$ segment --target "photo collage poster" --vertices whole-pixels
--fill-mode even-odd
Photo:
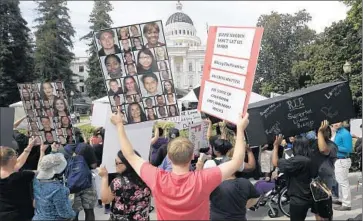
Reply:
[[[43,143],[47,144],[51,144],[54,142],[64,145],[76,142],[75,138],[70,115],[70,109],[67,100],[67,96],[63,82],[44,82],[42,83],[28,83],[18,84],[18,87],[28,121],[28,127],[29,135],[37,138],[37,144]]]
[[[163,28],[161,21],[143,23],[102,30],[94,33],[95,42],[108,96],[110,101],[112,112],[116,112],[118,106],[124,114],[124,124],[130,124],[153,120],[179,116],[179,110],[175,90],[175,86],[171,71]]]

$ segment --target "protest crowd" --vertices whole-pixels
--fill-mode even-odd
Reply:
[[[351,162],[349,156],[352,151],[352,137],[341,121],[330,126],[325,120],[316,131],[285,138],[280,134],[272,144],[261,145],[261,157],[266,159],[264,152],[269,152],[270,160],[263,159],[257,162],[245,138],[244,132],[249,123],[248,114],[238,120],[238,124],[218,123],[217,135],[213,135],[212,122],[208,119],[204,119],[208,126],[207,138],[210,145],[195,152],[193,145],[187,138],[181,137],[178,129],[172,128],[168,132],[157,126],[154,127],[154,135],[150,142],[150,162],[143,160],[133,148],[126,134],[122,113],[118,112],[110,118],[117,129],[121,148],[113,160],[116,166],[116,173],[109,173],[102,163],[103,143],[105,131],[99,127],[89,140],[85,140],[80,131],[76,130],[76,144],[68,144],[64,146],[55,143],[51,144],[34,145],[34,139],[18,132],[14,132],[17,149],[2,146],[0,150],[1,173],[0,186],[0,220],[78,220],[79,211],[84,210],[86,220],[95,220],[94,207],[105,207],[105,213],[110,214],[110,220],[149,220],[149,213],[154,209],[150,202],[153,197],[158,220],[246,220],[246,209],[258,210],[259,204],[264,200],[266,194],[277,186],[277,179],[288,179],[287,193],[282,200],[289,201],[290,207],[288,212],[291,220],[305,220],[309,208],[316,216],[316,220],[332,220],[334,203],[334,210],[345,211],[351,209],[351,196],[348,175]],[[256,169],[256,164],[266,176],[254,185],[243,176]],[[310,187],[312,180],[318,177],[317,183],[324,183],[323,188],[328,194],[316,192]],[[226,138],[227,131],[233,133],[233,138]],[[97,186],[94,181],[97,175],[101,181]],[[322,198],[316,202],[315,197]],[[355,149],[361,151],[361,146]]]

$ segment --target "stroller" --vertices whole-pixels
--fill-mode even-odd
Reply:
[[[279,210],[285,215],[288,217],[290,216],[289,211],[289,204],[290,202],[289,197],[287,193],[287,182],[285,178],[284,177],[283,173],[280,173],[275,181],[275,187],[271,190],[269,191],[259,198],[258,202],[252,210],[256,210],[261,206],[265,206],[267,203],[269,208],[268,213],[269,218],[274,218],[278,217],[279,213]],[[278,209],[275,207],[272,205],[278,205]]]

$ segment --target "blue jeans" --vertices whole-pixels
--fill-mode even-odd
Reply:
[[[339,200],[339,186],[336,180],[334,178],[334,183],[332,187],[332,194],[334,198],[338,198]]]

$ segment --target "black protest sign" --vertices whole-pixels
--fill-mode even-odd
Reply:
[[[14,139],[13,138],[13,126],[15,113],[15,109],[13,108],[0,107],[0,146],[4,146],[11,147],[15,149],[17,149],[13,144]]]
[[[153,21],[145,23],[136,24],[102,30],[95,32],[94,35],[95,45],[97,49],[102,73],[110,102],[112,112],[116,112],[118,107],[124,114],[124,124],[131,124],[172,117],[176,117],[180,115],[176,98],[175,87],[170,65],[166,42],[161,21]]]
[[[351,94],[348,84],[345,82],[336,82],[332,83],[326,83],[313,86],[266,100],[251,104],[248,110],[250,117],[250,123],[247,129],[247,134],[251,145],[256,145],[272,143],[276,135],[281,134],[288,136],[298,135],[302,133],[317,129],[323,120],[327,120],[332,123],[343,121],[354,117],[354,112]]]

